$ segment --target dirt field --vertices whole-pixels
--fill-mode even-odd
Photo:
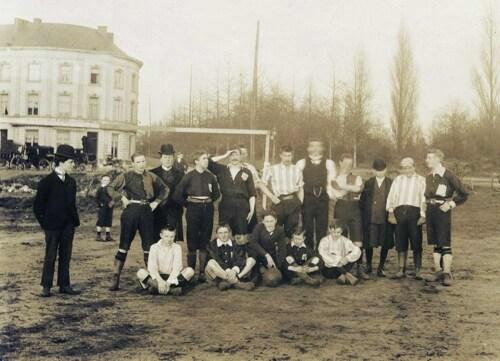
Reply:
[[[35,360],[39,359],[84,360],[418,360],[500,360],[500,259],[499,212],[500,194],[485,189],[472,195],[467,205],[456,210],[454,218],[454,265],[455,285],[450,288],[428,285],[410,278],[400,281],[375,279],[352,288],[327,282],[318,289],[296,286],[283,286],[277,289],[258,288],[254,292],[230,291],[222,293],[215,289],[203,286],[182,297],[162,297],[139,294],[134,279],[135,271],[143,264],[139,241],[134,242],[123,277],[122,291],[114,293],[107,291],[111,276],[113,259],[117,244],[102,244],[94,241],[94,219],[92,202],[80,201],[82,224],[76,234],[71,271],[73,284],[84,291],[81,296],[73,297],[58,295],[48,299],[37,298],[44,249],[43,236],[31,213],[31,201],[25,197],[0,194],[0,360]],[[426,247],[424,270],[430,273],[431,261],[430,247]],[[396,268],[395,253],[391,251],[387,271],[394,274]],[[114,237],[118,236],[118,218],[116,218]]]

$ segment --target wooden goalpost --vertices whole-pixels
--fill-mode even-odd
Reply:
[[[169,133],[206,134],[235,135],[244,135],[252,137],[255,136],[265,136],[264,165],[269,164],[270,162],[271,140],[273,140],[273,132],[269,130],[253,129],[245,129],[223,128],[210,128],[188,127],[176,127],[154,126],[148,131],[157,131]],[[262,205],[265,210],[267,201],[265,195],[263,195]]]

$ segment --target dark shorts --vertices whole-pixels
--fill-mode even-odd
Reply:
[[[381,247],[385,248],[390,249],[394,247],[394,233],[392,230],[392,225],[388,224],[372,224],[374,223],[368,225],[368,237],[364,241],[364,248],[374,248]]]
[[[112,226],[113,212],[113,208],[105,207],[99,207],[98,212],[98,217],[97,219],[96,226],[101,227],[110,227]]]
[[[154,227],[153,213],[149,205],[134,204],[132,203],[127,206],[123,211],[121,217],[121,227],[119,248],[128,251],[132,242],[136,235],[137,231],[139,231],[142,244],[142,248],[144,252],[149,252],[150,246],[158,240],[154,240]]]
[[[248,225],[247,216],[250,211],[249,200],[245,198],[241,197],[235,197],[223,196],[223,197],[219,205],[219,224],[228,224],[231,228],[233,235],[247,234]]]
[[[279,204],[275,205],[273,203],[272,208],[275,213],[276,213],[277,217],[278,224],[283,226],[287,237],[291,238],[293,231],[298,227],[300,220],[301,208],[302,204],[296,195],[292,199],[285,199],[281,200]]]
[[[341,275],[346,272],[350,272],[354,265],[354,263],[348,263],[341,268],[337,267],[326,267],[326,266],[322,268],[322,273],[325,278],[332,279],[337,279]]]
[[[190,281],[186,280],[182,274],[179,274],[178,278],[177,276],[178,284],[176,285],[171,285],[171,287],[182,287],[186,286],[189,282]],[[170,275],[168,274],[160,274],[160,277],[165,281],[167,281]]]
[[[429,204],[426,212],[427,230],[427,234],[428,244],[437,246],[442,247],[451,247],[451,211],[445,212],[441,211],[438,205],[431,205]]]
[[[362,227],[361,212],[358,201],[346,201],[341,199],[336,202],[335,206],[334,217],[346,226],[346,232],[345,236],[349,238],[353,242],[362,242],[363,240]]]
[[[420,217],[420,208],[411,206],[400,206],[395,209],[394,213],[397,223],[395,226],[395,241],[397,252],[407,252],[410,244],[413,252],[422,252],[422,226],[418,226],[417,223]]]

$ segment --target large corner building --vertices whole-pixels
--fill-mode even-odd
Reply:
[[[106,27],[101,26],[96,29],[68,24],[43,23],[39,18],[32,22],[16,18],[14,24],[0,26],[0,144],[6,144],[8,139],[20,144],[29,143],[56,147],[60,144],[70,144],[76,148],[82,148],[82,137],[86,135],[90,151],[100,160],[109,155],[126,160],[135,150],[137,124],[138,90],[139,73],[142,63],[128,55],[114,44],[113,34],[107,31]]]

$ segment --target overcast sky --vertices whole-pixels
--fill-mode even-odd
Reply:
[[[452,102],[461,101],[473,110],[473,95],[471,83],[471,71],[478,61],[481,38],[481,21],[490,2],[473,0],[384,0],[345,1],[335,0],[296,1],[276,0],[249,1],[237,0],[216,1],[202,0],[197,1],[183,0],[1,0],[0,24],[13,23],[15,16],[31,20],[39,16],[44,22],[70,23],[94,27],[105,24],[114,35],[115,42],[123,51],[145,62],[141,71],[139,119],[144,123],[148,118],[148,103],[150,97],[153,122],[165,115],[175,103],[179,103],[188,97],[189,81],[189,69],[192,64],[195,94],[201,89],[214,91],[217,67],[219,68],[222,85],[226,82],[226,73],[229,65],[237,86],[240,72],[250,79],[256,23],[260,19],[261,32],[260,69],[265,83],[276,82],[290,90],[294,84],[298,98],[304,97],[309,80],[313,81],[315,94],[328,95],[333,68],[340,81],[349,81],[352,74],[353,56],[358,49],[363,49],[367,57],[373,94],[372,108],[376,117],[388,123],[390,115],[390,69],[395,51],[398,30],[402,22],[406,24],[411,37],[419,79],[419,94],[418,113],[420,122],[425,126],[429,125],[436,114]],[[497,3],[493,3],[497,14],[500,8]]]

